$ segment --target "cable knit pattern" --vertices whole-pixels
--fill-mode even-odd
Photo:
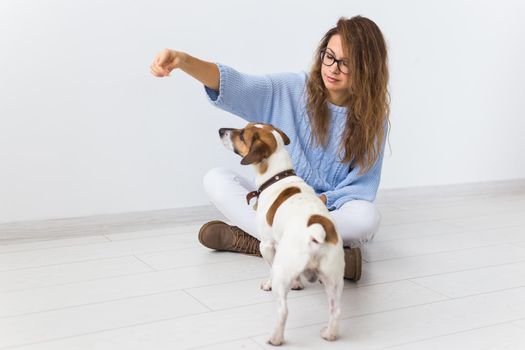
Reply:
[[[340,163],[339,143],[344,129],[347,109],[327,102],[331,115],[329,142],[326,149],[310,142],[311,129],[306,110],[306,87],[307,76],[306,72],[296,73],[284,73],[259,76],[244,74],[222,64],[217,64],[220,72],[220,86],[218,91],[205,87],[208,98],[213,105],[238,116],[249,122],[258,122],[271,124],[281,129],[289,136],[291,143],[287,147],[292,159],[296,173],[315,189],[317,194],[325,194],[329,210],[339,209],[344,203],[356,199],[374,201],[380,179],[384,147],[379,158],[371,169],[362,175],[358,175],[359,167],[350,168],[349,163]]]

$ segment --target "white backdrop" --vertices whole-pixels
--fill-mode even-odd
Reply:
[[[244,174],[251,174],[251,168],[241,169],[238,159],[220,145],[217,128],[242,126],[244,121],[208,105],[201,85],[179,72],[166,79],[153,78],[149,72],[149,65],[156,53],[166,47],[185,51],[203,59],[225,63],[243,72],[259,74],[276,72],[308,70],[316,47],[323,34],[342,16],[362,15],[371,18],[380,26],[388,42],[390,55],[392,110],[391,150],[386,150],[381,188],[392,188],[525,178],[525,100],[522,86],[525,76],[525,6],[523,1],[367,1],[329,0],[321,2],[293,1],[167,1],[79,0],[73,1],[1,0],[0,9],[0,222],[55,218],[182,207],[208,204],[200,183],[207,169],[217,166],[234,167]]]

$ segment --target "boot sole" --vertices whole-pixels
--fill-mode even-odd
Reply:
[[[226,224],[222,221],[218,220],[215,220],[208,222],[201,227],[198,234],[198,239],[200,243],[204,246],[208,248],[208,247],[204,242],[203,237],[205,229],[214,224]]]
[[[346,249],[351,249],[351,252],[353,259],[351,262],[354,266],[354,272],[353,270],[354,275],[350,276],[346,276],[346,267],[345,270],[345,279],[350,280],[356,282],[361,278],[362,270],[362,254],[360,248],[343,248]],[[346,263],[346,255],[345,257],[345,265]]]
[[[361,278],[362,270],[362,258],[361,249],[357,249],[356,252],[357,252],[356,256],[357,260],[356,265],[356,274],[354,280],[356,282]]]

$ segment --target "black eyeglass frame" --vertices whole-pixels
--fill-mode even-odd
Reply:
[[[324,49],[320,51],[320,53],[321,63],[327,66],[332,66],[335,62],[337,65],[337,67],[339,71],[343,74],[348,74],[349,72],[349,67],[343,65],[344,69],[344,70],[340,68],[343,67],[339,64],[343,63],[347,63],[346,60],[342,59],[336,59],[333,53],[332,52],[327,50],[328,49]],[[325,63],[325,57],[328,53],[331,57],[332,63],[329,64]]]

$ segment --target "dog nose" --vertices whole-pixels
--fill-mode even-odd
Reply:
[[[221,137],[225,134],[226,130],[226,128],[220,128],[219,130],[219,134]]]

